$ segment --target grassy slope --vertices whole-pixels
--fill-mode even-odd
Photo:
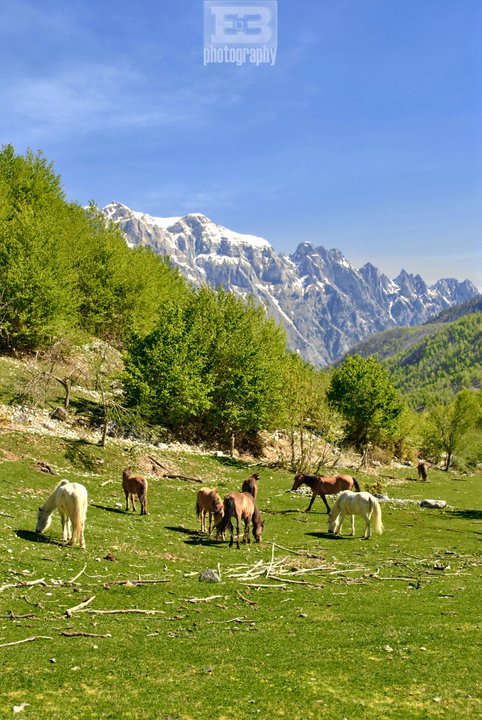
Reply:
[[[235,549],[200,536],[194,511],[196,483],[156,478],[150,481],[148,517],[124,513],[119,473],[130,455],[129,447],[111,442],[106,449],[78,442],[3,431],[0,448],[9,452],[0,466],[0,585],[45,577],[48,586],[9,588],[0,593],[0,644],[35,636],[48,638],[0,649],[1,672],[0,717],[11,717],[13,706],[28,701],[23,718],[147,718],[184,720],[266,718],[473,718],[480,717],[480,651],[475,630],[480,626],[477,546],[481,535],[480,477],[456,477],[432,470],[427,486],[415,481],[416,471],[380,469],[379,477],[392,498],[444,497],[451,506],[445,510],[422,510],[416,505],[384,507],[385,534],[368,542],[361,541],[361,520],[356,523],[357,537],[334,539],[325,534],[326,518],[318,499],[311,514],[302,513],[309,499],[287,493],[293,476],[261,467],[259,505],[266,521],[263,543]],[[62,476],[85,483],[90,495],[85,551],[60,545],[60,522],[56,516],[45,538],[34,536],[35,511],[58,479],[34,470],[34,460],[50,461]],[[174,463],[182,475],[199,475],[207,484],[216,483],[222,492],[237,487],[253,469],[218,458],[157,451],[157,458]],[[280,583],[264,576],[257,581],[274,587],[255,589],[239,579],[228,579],[230,568],[271,562],[274,542],[302,554],[274,548],[274,560],[285,558],[284,567],[325,567],[291,579],[313,584]],[[77,613],[67,620],[64,611],[93,595],[89,609],[156,609],[155,615]],[[223,578],[220,584],[199,583],[198,572],[220,566]],[[165,579],[166,583],[138,586],[104,585],[114,580]],[[108,637],[61,636],[62,631],[94,633]],[[222,596],[203,603],[189,599]],[[103,559],[109,551],[117,558],[113,563]],[[66,582],[85,569],[73,584]],[[8,614],[32,616],[12,619]]]

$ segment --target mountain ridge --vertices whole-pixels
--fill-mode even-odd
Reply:
[[[205,283],[215,287],[221,286],[244,297],[251,295],[266,307],[268,314],[285,327],[289,346],[315,365],[324,366],[334,363],[354,345],[375,333],[394,327],[421,324],[450,306],[469,300],[479,293],[470,281],[444,278],[429,287],[419,275],[410,274],[402,270],[394,281],[369,262],[358,270],[348,262],[341,251],[335,248],[330,249],[301,241],[293,254],[277,253],[269,241],[259,236],[239,233],[217,224],[201,213],[194,213],[179,217],[160,218],[132,210],[125,205],[114,201],[103,208],[104,215],[121,229],[130,246],[146,245],[168,258],[187,280],[197,287]]]

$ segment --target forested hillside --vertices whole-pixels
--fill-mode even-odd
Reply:
[[[428,407],[447,401],[463,388],[479,388],[482,382],[482,312],[472,312],[452,321],[440,321],[413,328],[398,328],[378,335],[354,348],[354,351],[365,357],[373,356],[380,360],[391,372],[394,382],[412,407]]]
[[[105,219],[92,207],[90,214],[77,204],[66,201],[59,176],[55,174],[52,165],[39,153],[28,152],[25,157],[16,155],[12,146],[5,146],[0,153],[0,351],[35,351],[46,347],[59,336],[80,331],[95,335],[119,345],[130,331],[146,332],[152,329],[164,300],[180,298],[187,293],[186,284],[164,259],[143,248],[129,249],[118,229],[105,223]]]
[[[482,312],[482,295],[478,295],[464,303],[452,306],[444,310],[430,322],[451,322],[460,318],[466,315],[477,311]]]

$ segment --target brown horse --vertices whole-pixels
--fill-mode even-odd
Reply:
[[[312,475],[306,475],[300,472],[295,475],[294,482],[291,491],[298,489],[303,483],[310,487],[313,493],[308,507],[305,512],[310,511],[317,495],[320,495],[327,509],[328,514],[330,509],[325,496],[331,494],[336,494],[344,490],[351,490],[355,487],[355,491],[360,492],[360,487],[356,478],[348,475],[338,475],[334,477],[327,477]]]
[[[223,517],[224,513],[223,503],[216,488],[208,488],[204,487],[199,490],[197,494],[196,511],[198,517],[201,517],[201,532],[206,532],[205,522],[207,513],[209,513],[209,528],[208,535],[211,536],[212,526],[212,519],[214,515],[214,524],[217,529]]]
[[[137,495],[141,505],[140,515],[147,515],[147,497],[148,483],[146,477],[133,475],[130,467],[126,467],[123,472],[122,481],[122,486],[125,494],[126,502],[126,511],[130,510],[128,502],[130,497],[132,505],[132,509],[135,513],[136,509],[134,502],[134,496]]]
[[[247,492],[230,492],[224,496],[224,518],[218,526],[218,531],[223,532],[228,528],[231,534],[229,546],[231,548],[234,542],[233,538],[234,532],[232,519],[236,519],[237,531],[237,548],[240,548],[239,534],[240,532],[240,521],[244,520],[244,543],[250,543],[249,525],[250,521],[252,522],[253,535],[256,542],[260,542],[262,533],[264,527],[264,523],[261,519],[260,513],[255,504],[253,496]]]
[[[419,461],[417,466],[418,476],[420,480],[421,478],[424,482],[425,481],[427,480],[428,470],[428,465],[427,463],[423,461]]]
[[[255,500],[256,498],[258,490],[259,473],[254,473],[243,482],[242,488],[242,492],[247,492],[251,494]]]

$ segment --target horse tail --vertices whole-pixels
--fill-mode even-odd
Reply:
[[[377,498],[371,496],[370,501],[370,505],[373,512],[373,529],[376,534],[382,534],[384,530],[382,519],[382,513],[380,504]]]
[[[354,487],[356,492],[360,492],[361,490],[358,480],[354,477],[352,477]]]
[[[199,500],[197,497],[196,504],[196,513],[198,518],[199,518],[201,511],[200,502],[199,504]]]
[[[225,531],[229,524],[232,516],[235,512],[235,501],[233,497],[224,497],[224,516],[223,518],[218,526],[218,531],[221,533]]]

